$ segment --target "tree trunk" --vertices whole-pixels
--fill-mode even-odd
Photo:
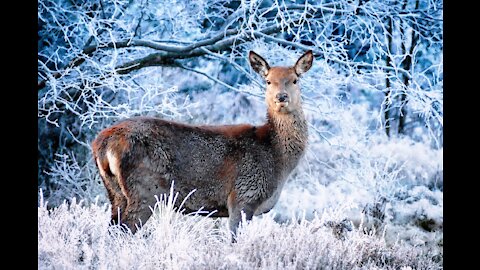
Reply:
[[[407,91],[410,84],[410,80],[407,75],[403,74],[403,81],[405,88],[401,95],[400,100],[400,110],[399,115],[398,134],[405,134],[405,124],[407,113],[406,106],[408,101],[407,98]],[[401,44],[402,49],[402,53],[406,54],[406,56],[402,64],[403,70],[410,71],[412,64],[412,57],[414,49],[418,41],[418,35],[416,35],[415,29],[412,30],[411,43],[410,48],[408,54],[406,52],[406,48],[405,43],[406,41]],[[408,26],[408,24],[403,24],[402,22],[403,27],[400,29],[403,37],[405,30]],[[418,9],[419,5],[419,0],[417,0],[415,5],[415,9]],[[408,0],[405,0],[403,8],[405,11],[407,4]]]
[[[388,52],[386,58],[386,63],[387,67],[392,67],[391,61],[392,61],[391,57],[390,56],[392,48],[393,32],[393,22],[392,17],[388,18],[387,38]],[[385,127],[385,131],[387,136],[390,137],[390,129],[391,123],[390,125],[391,120],[390,115],[391,104],[387,102],[385,102],[383,107],[384,115]],[[387,71],[386,82],[386,86],[385,97],[388,97],[390,95],[391,91],[390,89],[391,85],[390,79]]]

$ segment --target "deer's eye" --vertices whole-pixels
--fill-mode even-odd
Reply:
[[[293,82],[293,84],[296,84],[297,83],[297,79],[296,78]]]
[[[271,83],[268,79],[266,82],[269,86]]]

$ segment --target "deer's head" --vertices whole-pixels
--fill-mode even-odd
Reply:
[[[294,66],[288,67],[270,67],[266,60],[256,53],[251,50],[249,54],[249,61],[253,69],[265,79],[267,85],[266,94],[266,102],[269,109],[279,113],[289,113],[293,112],[301,107],[301,96],[299,84],[300,76],[311,68],[313,61],[313,54],[311,50],[309,50],[297,60]]]

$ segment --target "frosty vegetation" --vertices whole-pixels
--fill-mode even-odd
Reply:
[[[278,1],[274,0],[230,1],[209,0],[187,1],[142,0],[82,1],[39,0],[38,5],[38,182],[39,268],[160,269],[440,269],[443,264],[443,2],[435,0]],[[272,212],[254,219],[240,228],[238,243],[230,244],[225,220],[180,214],[170,206],[175,194],[158,199],[157,214],[135,235],[107,225],[110,216],[106,192],[92,158],[90,143],[100,130],[121,119],[138,115],[148,115],[191,124],[260,124],[265,120],[264,83],[248,66],[247,52],[253,50],[266,58],[271,65],[291,65],[307,49],[313,50],[315,57],[314,66],[300,81],[305,112],[309,125],[309,141],[306,155],[291,176]]]
[[[183,215],[175,210],[173,204],[176,198],[172,191],[158,199],[153,211],[156,213],[136,235],[124,231],[118,226],[112,227],[105,226],[110,220],[109,208],[96,202],[87,206],[81,201],[72,200],[70,204],[65,203],[52,210],[47,210],[47,204],[41,197],[38,210],[39,222],[38,243],[39,247],[38,262],[39,269],[210,269],[439,269],[438,255],[396,243],[388,245],[383,238],[376,237],[374,230],[366,229],[362,223],[355,227],[341,218],[340,212],[327,212],[308,221],[304,219],[292,219],[289,224],[280,224],[274,221],[270,213],[260,218],[254,217],[248,225],[239,227],[237,243],[231,244],[225,220],[207,218],[193,214]]]

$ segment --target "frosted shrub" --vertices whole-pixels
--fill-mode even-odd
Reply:
[[[40,200],[38,210],[38,263],[39,269],[58,268],[62,268],[66,269],[92,265],[98,265],[98,256],[106,256],[105,236],[107,233],[107,224],[110,217],[108,212],[106,204],[101,205],[97,202],[87,206],[82,201],[78,201],[73,197],[70,204],[66,202],[51,210],[47,210],[47,202],[43,200],[42,192],[40,190]]]
[[[103,184],[99,176],[96,167],[91,160],[82,166],[78,161],[74,153],[69,153],[67,154],[57,154],[53,164],[48,171],[45,172],[49,177],[51,189],[46,190],[46,194],[48,194],[48,199],[53,206],[60,205],[63,200],[75,198],[78,200],[84,200],[91,202],[98,199],[102,202],[106,202],[107,200]]]
[[[390,164],[386,164],[386,170],[391,169],[392,164],[396,164],[401,165],[400,171],[398,177],[402,184],[409,187],[419,185],[427,186],[432,189],[438,189],[443,190],[443,149],[433,149],[425,144],[413,141],[410,139],[404,138],[373,144],[371,151],[371,157],[385,163],[387,157]]]

